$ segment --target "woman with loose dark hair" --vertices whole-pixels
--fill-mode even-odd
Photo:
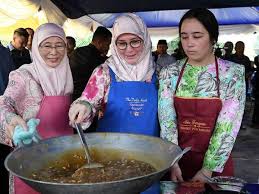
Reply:
[[[245,101],[245,88],[244,67],[238,64],[217,58],[214,54],[214,46],[218,39],[218,24],[216,19],[212,12],[204,8],[190,9],[182,18],[179,25],[179,34],[182,46],[187,58],[170,65],[162,70],[159,77],[159,99],[158,108],[161,131],[161,137],[179,145],[182,149],[186,147],[192,147],[191,151],[184,155],[178,164],[174,165],[171,170],[171,179],[176,182],[189,180],[206,182],[208,177],[219,175],[233,176],[233,164],[231,156],[231,151],[240,127],[244,109]]]

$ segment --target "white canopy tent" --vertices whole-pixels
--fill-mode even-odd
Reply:
[[[104,25],[107,27],[111,27],[114,20],[119,14],[92,14],[88,16],[86,15],[76,19],[70,19],[65,16],[56,5],[49,0],[0,0],[0,39],[4,42],[9,42],[12,38],[13,31],[19,27],[30,27],[34,29],[40,24],[48,22],[53,22],[63,26],[67,35],[75,37],[79,40],[83,40],[87,37],[91,36],[92,32],[100,25]],[[243,40],[246,45],[246,53],[252,60],[255,55],[259,54],[259,17],[258,8],[250,7],[244,7],[244,9],[255,24],[250,24],[220,25],[220,33],[219,42],[222,43],[229,40],[233,41],[234,43],[239,40]],[[159,39],[167,39],[168,42],[177,38],[178,36],[178,28],[176,27],[177,23],[186,10],[170,10],[172,11],[144,12],[138,12],[137,14],[144,19],[147,23],[154,47],[156,44]],[[221,23],[226,24],[226,20],[230,17],[227,12],[230,8],[225,9],[212,9],[217,18]],[[146,20],[151,18],[149,17],[162,18],[155,24]],[[246,19],[240,19],[239,17],[238,21],[243,21],[247,23]],[[174,21],[168,22],[169,18],[174,18]],[[239,10],[240,8],[233,8],[231,14],[234,10]],[[164,26],[166,27],[149,27],[152,26]],[[163,16],[166,12],[167,15]]]

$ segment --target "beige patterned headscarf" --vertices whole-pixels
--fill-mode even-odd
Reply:
[[[145,24],[141,18],[134,14],[128,13],[117,18],[114,23],[113,28],[113,34],[111,46],[111,57],[105,62],[121,80],[126,81],[143,81],[150,80],[155,70],[155,64],[153,60],[151,51],[152,49],[151,40]],[[136,35],[141,38],[144,42],[144,47],[140,57],[136,64],[128,64],[119,54],[116,45],[116,41],[118,37],[124,33],[128,33]]]
[[[59,96],[68,95],[72,94],[73,90],[73,82],[72,75],[69,64],[69,61],[66,53],[60,64],[54,68],[48,66],[45,62],[41,56],[39,52],[39,46],[41,42],[50,37],[54,36],[59,37],[66,43],[66,38],[64,30],[59,26],[53,23],[47,23],[38,27],[34,35],[32,45],[32,57],[33,63],[21,66],[21,68],[27,69],[32,75],[37,82],[39,82],[43,90],[45,96]]]

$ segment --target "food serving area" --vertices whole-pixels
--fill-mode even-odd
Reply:
[[[258,183],[259,175],[259,129],[248,127],[244,130],[240,130],[233,152],[233,156],[235,165],[235,177],[239,178],[247,182],[249,184],[242,184],[250,190],[249,191],[243,191],[240,193],[255,194],[259,193],[259,187]],[[147,186],[140,186],[143,184],[148,185],[161,177],[161,172],[157,175],[153,176],[146,176],[145,178],[135,179],[134,182],[128,180],[105,184],[101,185],[97,183],[96,185],[92,184],[85,184],[87,185],[77,184],[73,185],[67,184],[62,184],[58,186],[54,184],[42,184],[39,182],[28,182],[35,188],[37,188],[44,193],[64,193],[63,187],[74,193],[90,193],[95,190],[101,191],[105,194],[115,193],[114,186],[117,187],[116,193],[120,194],[124,187],[129,187],[126,189],[128,194],[137,194],[132,192],[136,186],[138,191]],[[239,193],[241,192],[227,191],[214,191],[219,187],[211,188],[214,184],[205,185],[198,183],[185,183],[177,185],[171,182],[161,182],[161,194],[183,194],[228,193]],[[158,158],[164,158],[168,153],[174,151],[164,147],[163,143],[159,146],[156,145],[161,142],[156,142],[137,138],[134,142],[126,145],[136,145],[138,144],[144,146],[151,155],[152,150],[161,154]],[[29,170],[28,166],[37,168],[38,162],[47,159],[43,157],[36,159],[39,161],[35,163],[30,161],[36,160],[32,155],[38,152],[49,148],[42,146],[35,149],[34,152],[27,153],[29,157],[30,162],[24,161],[23,170]],[[59,151],[64,148],[67,143],[67,139],[62,138],[61,141],[62,146],[53,147],[49,151],[55,154],[52,157]],[[15,169],[18,174],[21,169],[21,166],[15,166],[15,160],[11,160],[10,166]],[[165,160],[169,162],[166,166],[168,166],[173,159],[166,158]],[[14,156],[17,160],[23,155],[17,154]],[[127,136],[122,136],[128,140],[122,142],[130,142]],[[119,139],[113,136],[112,142]],[[81,143],[77,140],[77,148]],[[146,140],[148,144],[141,144]],[[52,146],[52,143],[56,144],[57,143],[50,140]],[[141,153],[140,159],[144,156]],[[179,150],[176,153],[177,156],[179,154]],[[164,171],[164,166],[160,170]],[[224,182],[229,182],[229,180],[224,180]],[[49,190],[45,187],[52,188]],[[224,189],[228,186],[224,185]],[[94,141],[90,144],[95,144]],[[233,183],[237,185],[237,182]],[[164,153],[161,152],[163,149]],[[74,142],[74,140],[69,140]],[[152,149],[148,148],[152,147]]]
[[[138,176],[134,178],[119,180],[100,182],[91,181],[88,183],[74,182],[63,180],[59,183],[59,181],[45,180],[43,172],[43,180],[33,177],[33,173],[38,169],[42,169],[43,164],[56,158],[58,153],[75,149],[83,149],[77,135],[49,139],[33,146],[33,149],[26,147],[14,151],[6,160],[6,167],[21,178],[31,186],[44,194],[73,193],[78,194],[82,193],[115,194],[138,194],[153,183],[159,180],[175,161],[181,157],[183,153],[179,147],[161,139],[147,136],[123,134],[92,134],[88,134],[88,142],[90,146],[102,145],[101,150],[105,150],[108,148],[120,150],[128,150],[116,153],[109,151],[101,153],[101,158],[107,158],[120,156],[132,158],[149,163],[154,166],[157,171]],[[243,125],[247,129],[241,129],[238,135],[232,154],[235,166],[235,177],[217,178],[210,180],[208,184],[189,182],[178,184],[169,181],[161,182],[161,194],[203,194],[226,193],[259,194],[259,129],[250,127],[253,106],[253,102],[247,100],[246,113],[243,120]]]

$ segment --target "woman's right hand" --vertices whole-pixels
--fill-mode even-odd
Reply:
[[[7,136],[10,139],[12,139],[14,132],[16,126],[18,125],[22,126],[23,129],[28,130],[28,128],[26,122],[18,115],[15,116],[14,115],[10,122],[8,126],[7,127],[7,132],[6,130]]]
[[[83,122],[86,118],[90,116],[91,112],[91,108],[88,104],[82,103],[75,103],[70,107],[69,112],[69,118],[71,123],[79,123]]]
[[[176,163],[172,166],[171,171],[171,180],[175,182],[182,182],[184,181],[182,177],[182,172],[178,164],[179,163]]]

